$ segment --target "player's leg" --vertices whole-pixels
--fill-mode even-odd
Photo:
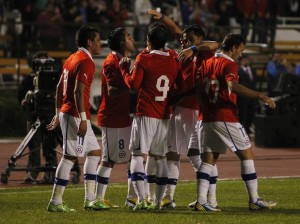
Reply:
[[[245,130],[241,124],[237,122],[221,122],[215,127],[218,131],[219,135],[227,146],[231,151],[235,152],[241,161],[241,174],[242,178],[245,183],[249,197],[249,209],[253,209],[253,210],[257,209],[272,208],[278,204],[274,202],[268,202],[261,199],[258,194],[258,184],[257,177],[254,164],[254,155],[251,148],[251,144],[248,136]]]
[[[197,201],[195,205],[194,210],[199,211],[221,211],[218,209],[213,207],[208,203],[207,196],[210,184],[210,176],[217,160],[220,152],[226,149],[226,145],[222,143],[221,139],[216,136],[212,127],[207,123],[203,125],[201,136],[203,138],[200,142],[204,141],[201,143],[203,151],[202,158],[202,162],[198,171],[197,172]]]
[[[249,210],[269,209],[273,208],[278,204],[275,202],[271,201],[267,201],[260,198],[258,194],[258,185],[257,176],[255,170],[254,160],[254,156],[251,148],[241,151],[237,151],[236,153],[240,159],[241,161],[241,172],[242,178],[246,186],[249,198]]]
[[[157,178],[155,193],[155,199],[154,203],[150,205],[148,209],[160,209],[161,207],[162,199],[165,191],[168,178],[168,167],[167,163],[166,154],[168,151],[168,139],[169,123],[169,119],[158,119],[148,118],[148,125],[152,127],[155,133],[152,139],[150,148],[149,155],[154,157],[156,161],[157,170],[156,171],[156,180]]]
[[[48,206],[47,210],[51,212],[71,212],[76,210],[68,208],[69,207],[64,204],[62,199],[65,188],[68,182],[70,176],[70,172],[73,166],[73,165],[77,158],[76,150],[78,146],[78,143],[83,141],[72,140],[72,141],[68,138],[79,139],[77,132],[79,123],[79,119],[74,117],[67,114],[60,113],[59,118],[63,136],[63,139],[65,139],[63,146],[63,156],[57,168],[56,172],[54,185],[51,198]],[[84,150],[83,144],[80,149]]]
[[[175,208],[176,206],[174,198],[174,196],[177,184],[179,178],[180,160],[180,156],[177,152],[169,151],[166,156],[167,156],[168,174],[168,180],[165,193],[164,194],[162,202],[162,208]]]
[[[134,188],[132,184],[131,177],[130,167],[131,159],[127,164],[127,169],[128,179],[127,183],[128,187],[126,200],[125,202],[125,206],[130,207],[128,208],[132,208],[136,205],[137,201],[137,196],[134,190]]]
[[[154,157],[148,155],[146,160],[145,169],[146,173],[145,184],[145,189],[146,197],[148,202],[151,203],[154,201],[155,201],[155,192],[157,177],[156,179],[156,174],[157,170],[156,161]]]
[[[138,203],[134,206],[133,210],[139,210],[147,208],[147,202],[145,196],[145,170],[143,162],[145,154],[147,154],[150,147],[149,142],[149,138],[151,137],[150,132],[149,135],[145,134],[145,130],[141,130],[146,128],[145,125],[142,125],[142,121],[145,117],[134,117],[132,125],[131,135],[129,148],[132,152],[131,162],[130,167],[132,184],[134,188],[136,194],[138,198]],[[149,131],[152,129],[149,126]]]

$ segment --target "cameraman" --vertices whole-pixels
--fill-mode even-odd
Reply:
[[[31,129],[32,125],[39,120],[40,122],[40,126],[30,140],[28,144],[29,152],[28,163],[27,167],[28,169],[26,178],[24,183],[37,183],[37,179],[39,172],[39,167],[41,166],[40,149],[42,144],[43,154],[46,163],[46,167],[57,167],[57,160],[56,153],[55,149],[58,143],[56,139],[56,132],[47,130],[46,126],[51,120],[53,114],[49,114],[49,116],[38,116],[35,110],[34,97],[33,93],[35,89],[34,81],[36,69],[32,64],[33,74],[25,76],[19,86],[17,97],[18,97],[18,101],[24,110],[27,114],[27,132]],[[43,181],[47,183],[52,183],[55,175],[55,171],[49,171],[45,170],[43,178]],[[45,59],[49,58],[47,52],[40,51],[34,54],[32,58],[33,61],[39,59]]]

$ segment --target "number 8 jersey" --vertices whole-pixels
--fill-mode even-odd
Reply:
[[[138,97],[136,111],[136,116],[143,116],[161,119],[168,119],[171,112],[170,104],[172,92],[174,87],[174,84],[182,80],[180,73],[180,65],[177,59],[176,51],[171,50],[163,51],[154,50],[150,52],[143,52],[138,55],[136,59],[132,73],[132,75],[127,74],[125,77],[125,82],[131,89],[138,90]]]

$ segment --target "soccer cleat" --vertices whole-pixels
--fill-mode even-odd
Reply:
[[[109,201],[111,200],[104,200],[104,203],[111,208],[118,208],[121,206],[113,204]]]
[[[194,209],[195,206],[197,202],[197,200],[193,202],[191,202],[188,206],[189,208]]]
[[[220,209],[212,207],[209,203],[201,204],[197,202],[196,201],[195,207],[192,209],[195,211],[206,211],[213,212],[217,212],[221,211]]]
[[[277,202],[270,201],[266,201],[260,198],[258,198],[258,199],[255,203],[251,202],[249,202],[249,209],[252,210],[270,209],[274,208],[275,206],[276,208]]]
[[[105,210],[110,208],[111,207],[107,205],[104,201],[101,201],[97,199],[92,201],[86,200],[85,199],[84,205],[84,209],[89,210]]]
[[[161,208],[167,208],[172,209],[176,207],[176,205],[175,200],[171,200],[167,198],[163,198],[162,202],[161,203]]]
[[[188,206],[190,209],[194,209],[196,202],[197,204],[197,199],[196,201],[190,203]],[[217,209],[218,208],[218,204],[216,201],[214,204],[210,204],[210,206]]]
[[[76,212],[76,210],[68,207],[68,206],[63,203],[62,203],[58,205],[54,205],[53,203],[49,202],[47,209],[50,212]]]
[[[148,204],[146,199],[144,199],[144,200],[136,204],[133,208],[134,211],[139,210],[144,210],[148,208]]]
[[[160,210],[161,208],[162,207],[158,204],[155,204],[154,203],[150,204],[147,208],[147,210]]]
[[[132,199],[126,198],[125,202],[125,206],[127,206],[129,208],[133,208],[136,204],[138,199],[136,198],[130,198]]]

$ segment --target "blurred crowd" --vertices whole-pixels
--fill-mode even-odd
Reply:
[[[169,0],[160,1],[162,0],[0,0],[0,5],[1,35],[10,35],[13,39],[10,43],[12,47],[16,46],[20,46],[25,49],[31,47],[43,49],[55,49],[59,48],[69,50],[75,49],[74,37],[75,31],[83,24],[89,23],[99,26],[105,37],[108,31],[116,27],[123,26],[131,27],[136,41],[145,41],[146,27],[151,23],[151,18],[146,14],[146,10],[156,8],[173,19],[178,25],[182,27],[188,24],[194,23],[202,25],[206,29],[207,39],[218,41],[222,40],[225,35],[232,31],[232,27],[238,27],[242,35],[246,37],[249,42],[258,43],[266,43],[273,47],[276,28],[276,19],[278,16],[299,17],[300,11],[300,0],[288,0],[284,1],[276,0]],[[253,25],[254,29],[250,32],[249,25]]]

